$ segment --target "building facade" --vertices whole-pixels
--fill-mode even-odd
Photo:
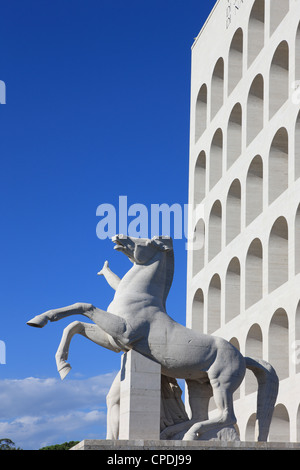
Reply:
[[[189,201],[190,205],[189,232],[193,241],[188,252],[187,293],[187,326],[202,332],[224,337],[231,342],[246,356],[262,358],[270,362],[276,370],[280,380],[279,392],[270,432],[269,441],[300,442],[300,101],[300,0],[218,0],[209,18],[196,39],[192,48]],[[244,382],[235,395],[235,408],[241,440],[255,441],[255,422],[257,384],[253,374],[248,370]],[[216,406],[211,403],[211,414]]]

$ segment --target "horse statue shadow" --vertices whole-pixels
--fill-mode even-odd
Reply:
[[[71,368],[67,361],[70,342],[74,334],[80,334],[99,345],[116,352],[127,352],[132,349],[160,364],[164,386],[176,388],[176,379],[184,379],[187,386],[190,411],[190,418],[183,412],[181,421],[163,428],[160,439],[169,439],[179,435],[181,440],[198,440],[212,432],[236,425],[236,420],[233,404],[233,394],[243,381],[247,367],[255,374],[258,383],[257,416],[259,441],[266,441],[278,392],[278,378],[272,366],[264,360],[245,357],[229,342],[220,337],[200,333],[176,322],[166,312],[166,300],[172,283],[174,271],[174,256],[172,239],[169,237],[137,238],[117,234],[112,240],[115,244],[115,249],[125,254],[133,264],[131,268],[122,279],[112,272],[106,262],[98,274],[103,275],[116,293],[106,312],[88,303],[76,303],[68,306],[47,311],[28,321],[28,325],[40,328],[51,322],[76,314],[82,314],[94,323],[73,322],[65,328],[56,356],[57,367],[62,379],[67,375]],[[107,398],[108,414],[107,439],[118,439],[118,414],[120,395],[120,374],[117,374]],[[219,415],[209,418],[208,412],[209,400],[213,396]]]

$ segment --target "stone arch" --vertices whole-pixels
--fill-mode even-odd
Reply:
[[[290,421],[288,412],[286,407],[282,404],[277,404],[275,407],[270,428],[269,436],[268,440],[271,442],[290,442]]]
[[[279,308],[273,315],[270,323],[269,330],[269,357],[268,361],[272,364],[280,380],[287,378],[289,375],[289,328],[288,317],[286,312],[283,308]]]
[[[300,80],[300,22],[299,22],[296,34],[295,47],[295,79],[296,81]]]
[[[257,302],[262,298],[263,290],[263,246],[259,238],[254,239],[249,247],[246,258],[245,273],[245,307],[246,309],[250,307]]]
[[[247,423],[245,435],[245,440],[248,442],[254,442],[256,439],[256,413],[253,413],[249,418]]]
[[[211,120],[213,119],[223,105],[224,93],[224,62],[223,58],[219,58],[215,65],[214,70],[212,75],[211,86]]]
[[[264,45],[265,21],[265,0],[256,0],[252,8],[250,15],[248,29],[248,66],[250,66],[262,49]]]
[[[221,324],[221,280],[219,275],[215,274],[212,278],[209,286],[208,293],[207,321],[207,334],[211,334],[219,328]]]
[[[230,95],[242,77],[243,73],[243,31],[240,27],[235,33],[231,42],[229,53],[228,66],[228,95]]]
[[[197,222],[194,233],[193,248],[193,276],[194,276],[204,267],[205,245],[205,225],[204,221],[201,219]]]
[[[269,117],[272,118],[275,114],[287,100],[289,95],[289,47],[287,41],[282,41],[278,46],[273,56],[270,69],[269,92]]]
[[[205,130],[207,125],[207,87],[204,83],[201,87],[197,97],[196,105],[195,128],[195,141],[196,143]]]
[[[226,322],[228,322],[240,314],[240,298],[241,276],[241,269],[239,259],[235,256],[231,261],[227,269],[226,275],[225,292],[225,318]]]
[[[200,204],[205,196],[206,190],[206,155],[204,151],[201,151],[197,159],[195,167],[194,180],[194,205]]]
[[[269,242],[269,255],[268,265],[269,287],[269,292],[271,292],[285,283],[288,279],[288,225],[286,219],[283,217],[279,217],[274,223],[270,233]]]
[[[204,311],[204,297],[203,292],[201,288],[198,288],[194,296],[192,307],[192,323],[191,327],[196,331],[203,333]]]
[[[300,273],[300,204],[299,204],[296,212],[295,221],[295,231],[294,235],[295,239],[295,273],[296,275]]]
[[[289,147],[289,140],[288,133],[285,127],[281,127],[277,132],[274,137],[270,148],[269,159],[269,204],[276,200],[288,187],[288,169],[289,163],[288,159]]]
[[[295,127],[295,180],[299,178],[300,176],[300,111],[297,116]],[[300,62],[300,57],[299,60]]]
[[[230,168],[240,155],[242,148],[242,108],[240,103],[237,103],[232,110],[229,119],[228,123],[227,136],[227,168]]]
[[[240,344],[237,338],[236,337],[232,337],[229,342],[239,351],[240,351]],[[240,387],[238,387],[235,391],[233,397],[234,400],[238,400],[240,397]]]
[[[210,261],[212,259],[220,252],[222,244],[222,207],[221,203],[218,199],[214,204],[211,210],[209,220],[209,224],[208,257]]]
[[[241,185],[239,180],[235,179],[232,183],[229,189],[227,197],[226,212],[226,244],[230,243],[241,231]]]
[[[295,343],[292,344],[292,346],[294,357],[293,363],[295,364],[296,372],[296,373],[300,373],[300,301],[299,301],[296,309],[295,318]]]
[[[286,15],[288,13],[289,9],[289,0],[271,0],[270,5],[270,34],[272,35]]]
[[[264,80],[262,75],[258,74],[254,79],[250,88],[248,96],[247,111],[247,144],[248,146],[259,133],[263,129],[264,119]]]
[[[245,355],[248,357],[262,359],[263,351],[263,337],[261,328],[258,324],[254,324],[250,329],[246,338]],[[245,379],[245,389],[246,395],[257,391],[258,386],[257,381],[254,374],[249,370],[247,369]]]
[[[296,422],[297,428],[297,436],[296,438],[298,443],[300,440],[300,405],[298,406],[297,415],[297,424]]]
[[[222,176],[223,160],[223,132],[219,127],[215,133],[212,140],[210,151],[209,179],[209,186],[211,190]]]
[[[253,158],[248,170],[246,182],[246,225],[249,225],[263,210],[263,162],[261,157],[262,156],[258,155]]]

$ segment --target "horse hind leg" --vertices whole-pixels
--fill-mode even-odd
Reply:
[[[191,420],[199,422],[204,421],[208,419],[208,411],[210,398],[214,395],[209,381],[200,381],[187,379],[186,382],[188,389],[188,400],[190,408],[191,414]]]
[[[75,334],[79,334],[90,340],[98,345],[115,352],[119,354],[120,350],[117,345],[111,343],[111,339],[108,334],[104,331],[97,325],[90,323],[86,323],[79,321],[75,321],[71,323],[64,329],[61,341],[55,356],[56,360],[57,368],[63,381],[64,379],[71,369],[70,365],[67,361],[69,352],[69,348],[71,340]]]
[[[75,321],[70,324],[64,329],[60,344],[55,355],[57,369],[59,373],[62,380],[66,377],[66,375],[70,372],[71,368],[70,364],[67,362],[69,351],[70,344],[71,340],[75,334],[82,334],[84,329],[84,324],[79,321]]]
[[[199,421],[192,425],[184,435],[183,440],[198,440],[201,435],[208,431],[222,429],[222,428],[236,424],[236,419],[233,407],[233,392],[232,387],[222,383],[219,379],[211,379],[210,381],[213,391],[213,396],[219,412],[218,416],[203,421]]]
[[[188,401],[190,409],[190,419],[181,422],[174,425],[169,426],[162,431],[160,435],[160,439],[181,439],[193,425],[208,419],[208,408],[210,399],[213,394],[211,386],[209,382],[189,379],[186,379],[186,382],[188,390]],[[175,436],[183,436],[181,437],[173,437]]]

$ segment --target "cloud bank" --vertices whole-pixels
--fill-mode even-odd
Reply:
[[[79,440],[91,438],[105,439],[106,427],[106,405],[105,401],[106,395],[117,372],[83,379],[68,379],[63,382],[55,378],[40,379],[31,377],[23,379],[10,379],[0,380],[0,439],[9,438],[19,447],[25,450],[34,450],[45,446],[72,440]]]

